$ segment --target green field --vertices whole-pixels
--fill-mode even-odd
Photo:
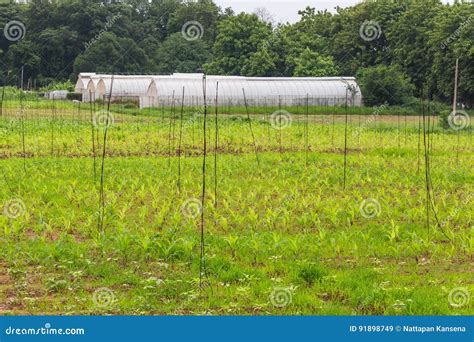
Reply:
[[[458,131],[441,129],[431,117],[429,138],[419,134],[424,125],[420,116],[357,115],[352,111],[347,120],[347,169],[344,189],[345,118],[342,110],[305,113],[303,107],[291,116],[292,124],[287,127],[271,125],[270,110],[252,110],[250,122],[244,114],[218,115],[218,148],[215,144],[215,115],[212,107],[207,120],[206,196],[201,206],[203,173],[203,115],[194,115],[195,108],[185,108],[182,121],[179,109],[173,114],[148,111],[146,116],[112,112],[113,122],[107,131],[103,179],[104,217],[99,209],[105,127],[94,128],[89,107],[56,106],[25,105],[24,112],[10,105],[0,118],[0,205],[4,206],[0,218],[0,314],[89,314],[350,315],[473,314],[474,231],[473,226],[474,155],[472,128]],[[427,225],[427,204],[425,144],[429,154],[431,198]],[[201,259],[201,207],[204,211],[204,265]]]

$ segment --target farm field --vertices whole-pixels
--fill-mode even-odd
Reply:
[[[303,107],[277,121],[271,114],[276,109],[250,109],[250,121],[244,112],[225,115],[222,109],[216,120],[214,108],[210,107],[206,122],[206,192],[202,203],[204,118],[200,109],[188,108],[137,115],[126,114],[115,108],[108,116],[105,109],[56,104],[56,108],[16,103],[6,107],[0,119],[0,204],[0,314],[88,314],[327,315],[466,315],[474,313],[474,276],[474,231],[473,227],[474,151],[471,128],[455,131],[440,128],[436,117],[424,117],[427,134],[423,135],[423,117],[353,113],[346,118],[343,112],[311,108],[306,116]],[[427,201],[427,178],[432,189]]]

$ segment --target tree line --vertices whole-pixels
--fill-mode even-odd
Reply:
[[[57,1],[33,0],[27,5],[12,3],[0,4],[0,83],[10,85],[22,84],[41,86],[69,80],[74,82],[79,72],[151,73],[166,74],[176,72],[204,72],[212,74],[256,76],[356,76],[362,88],[365,104],[372,105],[383,103],[403,105],[422,97],[448,103],[452,101],[455,60],[459,58],[459,101],[471,109],[474,97],[474,48],[472,41],[474,34],[474,12],[472,4],[465,1],[457,1],[449,5],[437,0],[366,1],[349,8],[337,8],[336,12],[318,11],[310,7],[299,9],[300,20],[295,23],[275,23],[265,9],[258,9],[255,14],[236,13],[230,8],[220,8],[211,0],[184,1],[176,0],[69,0]],[[13,22],[20,22],[20,39],[8,37]]]

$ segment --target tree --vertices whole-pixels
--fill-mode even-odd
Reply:
[[[314,9],[308,7],[303,11],[299,12],[302,17],[300,21],[292,25],[281,25],[276,28],[274,35],[274,40],[272,45],[276,58],[277,71],[282,75],[290,77],[295,74],[296,61],[306,49],[319,53],[320,55],[329,56],[329,49],[330,43],[327,30],[331,27],[331,14],[326,12],[320,12],[316,13]]]
[[[19,5],[5,4],[0,3],[0,50],[7,51],[10,45],[15,43],[9,40],[4,36],[3,31],[7,23],[13,20],[24,21]]]
[[[312,51],[308,48],[306,48],[295,61],[296,66],[294,72],[294,76],[301,77],[313,76],[314,77],[337,76],[337,69],[331,56],[321,56],[319,53]]]
[[[169,24],[170,18],[173,14],[180,6],[179,1],[175,0],[164,0],[160,1],[154,1],[150,3],[149,11],[146,17],[143,22],[146,29],[145,35],[154,37],[160,41],[164,41],[169,34]]]
[[[418,0],[410,3],[396,21],[386,28],[387,36],[390,42],[390,48],[389,53],[392,61],[403,67],[404,72],[409,75],[416,88],[415,94],[420,97],[428,94],[423,94],[424,90],[429,82],[433,58],[432,48],[429,44],[429,33],[433,31],[435,23],[434,19],[442,8],[440,1],[436,0]]]
[[[33,42],[26,40],[22,40],[14,44],[10,47],[7,54],[7,63],[9,66],[10,76],[16,75],[18,80],[20,77],[22,67],[24,73],[23,75],[25,80],[36,77],[41,76],[40,71],[42,61],[41,57],[37,53]],[[17,86],[20,83],[16,82]]]
[[[360,69],[357,77],[364,100],[364,104],[368,106],[373,106],[387,103],[390,105],[403,105],[413,94],[414,88],[409,79],[401,70],[400,66],[390,66],[381,65],[377,66]]]
[[[273,26],[275,22],[275,20],[273,16],[268,10],[266,7],[260,7],[256,9],[255,10],[254,12],[261,21],[264,22],[271,24]]]
[[[275,69],[274,57],[271,54],[266,47],[263,47],[249,57],[246,61],[242,68],[242,75],[251,77],[254,76],[258,76],[262,77],[267,76],[271,76]]]
[[[175,72],[190,73],[198,72],[202,67],[211,57],[209,50],[205,42],[199,39],[198,40],[190,41],[184,39],[181,33],[182,32],[173,34],[167,38],[163,44],[158,48],[156,53],[153,57],[154,61],[157,66],[157,71],[161,73],[171,73]]]
[[[468,108],[472,108],[474,104],[474,65],[472,62],[474,59],[474,47],[472,44],[472,38],[474,35],[474,25],[471,24],[474,20],[474,8],[469,3],[457,3],[452,6],[444,6],[443,9],[434,20],[435,24],[434,30],[430,34],[429,44],[431,47],[433,58],[430,69],[431,73],[430,84],[431,91],[436,98],[442,101],[451,103],[453,99],[455,62],[458,57],[459,60],[459,70],[458,101],[464,103]]]
[[[61,27],[57,29],[49,28],[42,31],[36,38],[34,41],[36,48],[42,59],[49,62],[42,65],[41,73],[53,77],[51,78],[67,79],[71,71],[72,63],[71,63],[79,53],[80,49],[74,45],[77,39],[77,33],[68,29],[67,27]],[[69,66],[66,68],[63,66]]]
[[[179,7],[175,11],[170,17],[168,24],[168,28],[169,32],[181,32],[186,23],[196,22],[199,26],[199,30],[202,30],[201,34],[204,41],[211,43],[215,40],[217,27],[217,24],[221,16],[220,9],[212,0],[200,0],[193,2],[194,1],[185,2]]]
[[[241,75],[244,67],[253,54],[259,50],[260,46],[269,40],[272,34],[271,25],[260,21],[255,14],[249,14],[241,13],[239,15],[225,19],[218,25],[218,34],[213,49],[214,60],[205,66],[208,73],[233,75]]]
[[[149,65],[148,58],[143,50],[132,40],[128,38],[119,38],[112,33],[106,32],[83,53],[76,58],[74,65],[74,71],[76,74],[82,72],[131,72],[142,73],[147,72],[146,66]]]

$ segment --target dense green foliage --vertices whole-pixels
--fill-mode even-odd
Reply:
[[[413,95],[413,86],[405,75],[398,68],[381,65],[373,67],[359,69],[358,78],[364,97],[364,101],[365,105],[372,106],[380,103],[380,99],[385,99],[389,105],[395,105],[403,103],[408,103],[408,99]]]
[[[411,95],[418,97],[423,96],[446,102],[452,98],[454,64],[457,57],[460,61],[459,99],[468,106],[472,107],[474,83],[473,10],[472,4],[458,0],[452,5],[445,5],[438,0],[367,1],[350,8],[338,8],[337,13],[317,12],[309,7],[300,11],[301,18],[297,23],[276,25],[263,21],[258,15],[236,14],[230,9],[221,9],[210,0],[189,1],[169,0],[128,0],[124,1],[70,0],[53,3],[41,0],[32,0],[30,5],[0,4],[0,29],[13,20],[18,20],[25,24],[26,32],[24,39],[13,42],[0,35],[1,78],[9,85],[19,84],[21,70],[24,66],[24,79],[43,86],[54,80],[74,80],[78,72],[164,73],[205,71],[209,73],[255,76],[354,76],[362,73],[368,76],[370,68],[383,66],[372,73],[390,70],[391,76],[376,79],[362,90],[372,104],[388,103],[401,104]],[[200,39],[191,41],[182,39],[181,33],[184,23],[199,22],[202,27]],[[362,39],[361,27],[368,22],[378,30],[370,39]],[[386,82],[403,83],[403,88],[393,96]],[[380,91],[375,95],[367,92],[373,89],[377,81],[388,91]]]

